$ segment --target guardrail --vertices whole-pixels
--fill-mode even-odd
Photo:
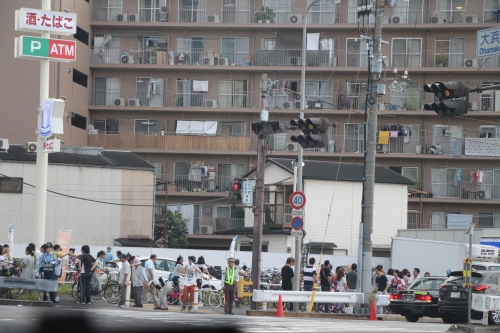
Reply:
[[[313,291],[294,291],[272,290],[254,290],[252,298],[253,302],[263,302],[263,310],[266,310],[266,302],[277,302],[280,295],[283,302],[297,302],[306,303],[311,302]],[[315,292],[314,303],[349,303],[351,304],[364,302],[364,293],[339,292]]]
[[[42,291],[57,292],[58,290],[58,280],[30,279],[14,278],[4,277],[0,277],[0,288],[7,288],[11,289],[15,288],[22,289],[38,290]]]
[[[488,317],[489,311],[500,311],[500,296],[495,296],[479,294],[472,294],[472,304],[471,309],[477,311],[483,312],[483,316],[482,323],[484,325],[489,325],[488,321]]]

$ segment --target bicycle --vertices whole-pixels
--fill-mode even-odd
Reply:
[[[21,274],[22,270],[17,266],[20,266],[20,261],[14,258],[12,262],[8,261],[4,261],[4,266],[2,267],[0,272],[0,276],[17,278],[21,278]],[[0,299],[11,299],[20,297],[24,293],[24,289],[14,288],[0,288]]]
[[[107,275],[106,278],[106,282],[102,286],[101,291],[98,291],[94,288],[93,281],[91,281],[91,297],[98,300],[103,298],[107,301],[112,304],[117,304],[121,295],[121,285],[116,281],[111,279],[111,274],[106,270]],[[78,301],[80,301],[81,289],[80,282],[80,278],[72,285],[72,296]]]

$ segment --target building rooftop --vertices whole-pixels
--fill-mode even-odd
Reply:
[[[69,153],[49,153],[49,164],[81,165],[101,167],[116,168],[150,169],[153,171],[154,167],[134,153],[125,151],[103,151],[101,155],[92,155]],[[0,151],[0,162],[5,161],[36,163],[36,153],[29,153],[26,149],[26,145],[11,145],[7,151]]]
[[[363,178],[363,164],[345,163],[305,160],[303,168],[303,179],[332,180],[362,182]],[[414,185],[414,182],[398,173],[391,170],[383,166],[376,166],[375,177],[375,182],[378,183],[403,184],[410,185]],[[271,163],[292,174],[293,174],[292,163],[293,159],[284,159],[274,158],[272,159],[267,159],[266,164]],[[242,177],[247,177],[256,171],[254,169]]]

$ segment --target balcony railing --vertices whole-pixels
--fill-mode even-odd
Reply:
[[[193,234],[202,235],[208,235],[212,234],[216,232],[235,229],[244,228],[244,219],[232,218],[193,218]]]
[[[427,194],[414,194],[410,197],[417,198],[427,198],[444,199],[442,198],[451,199],[484,200],[500,200],[500,184],[472,182],[468,181],[429,181],[426,180],[422,181],[417,181],[415,185],[411,186],[416,189],[424,192]]]
[[[102,5],[98,4],[94,6],[92,18],[95,21],[110,21],[178,23],[195,23],[218,24],[222,23],[235,24],[247,24],[252,23],[301,25],[306,6],[275,6],[271,7],[222,5],[222,1],[215,1],[193,6],[180,6],[176,4],[168,6],[138,6],[135,0],[124,0],[123,4],[111,5]],[[499,23],[498,7],[474,6],[468,5],[459,10],[451,7],[422,6],[423,2],[414,0],[409,2],[409,6],[386,7],[384,13],[387,18],[385,23],[392,25],[429,23],[437,24],[458,23]],[[312,7],[308,15],[308,24],[358,24],[357,7],[349,7],[344,4],[335,6],[329,5]],[[364,18],[365,23],[374,24],[374,15]]]
[[[453,223],[449,223],[447,213],[433,213],[430,219],[422,221],[422,223],[416,221],[413,217],[416,217],[418,213],[414,213],[415,215],[411,216],[410,211],[408,214],[408,229],[454,229],[452,230],[461,229],[467,229],[467,225],[458,226]],[[472,218],[472,222],[476,228],[500,228],[500,214],[494,213],[477,213],[479,212],[473,214]]]
[[[157,177],[157,182],[162,184],[155,187],[159,191],[166,191],[167,195],[171,193],[182,192],[199,192],[220,193],[221,196],[225,196],[229,188],[234,177],[226,176],[220,176],[216,175],[212,178],[195,175],[185,175],[163,174]]]
[[[296,67],[301,68],[302,51],[298,49],[273,50],[251,49],[232,50],[218,49],[193,49],[184,52],[177,49],[162,49],[154,48],[146,50],[114,48],[103,47],[90,48],[90,63],[120,65],[124,66],[135,65],[187,65],[209,67],[242,66],[257,66]],[[393,51],[390,66],[399,68],[442,67],[465,68],[470,67],[477,68],[483,65],[483,59],[476,59],[476,49],[465,49],[460,51],[440,50],[418,50],[413,53]],[[306,66],[311,67],[367,67],[368,61],[366,52],[354,48],[346,50],[306,50]],[[500,57],[492,57],[483,66],[488,67],[500,67]]]

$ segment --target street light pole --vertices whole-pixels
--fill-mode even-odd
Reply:
[[[301,98],[299,119],[303,119],[306,107],[305,102],[305,74],[307,46],[307,18],[310,8],[315,4],[322,0],[315,0],[309,4],[305,11],[303,18],[302,50],[301,57],[301,79],[300,94]],[[302,238],[296,236],[295,249],[294,281],[293,290],[298,291],[300,290],[300,269],[302,245]],[[297,191],[303,192],[303,148],[299,145],[298,149],[297,176]],[[294,308],[295,312],[299,311],[299,303],[295,303]],[[327,0],[337,5],[341,0]]]
[[[39,132],[42,119],[41,118],[41,110],[39,107],[36,133],[37,137],[36,166],[35,170],[36,174],[35,201],[34,209],[33,232],[32,238],[36,246],[40,247],[45,241],[46,208],[47,190],[48,156],[48,154],[43,152],[43,145],[46,140],[40,136]],[[49,98],[50,68],[49,58],[40,60],[40,106]],[[49,11],[51,10],[51,0],[42,0],[42,10]],[[41,38],[50,38],[50,32],[41,32]]]

